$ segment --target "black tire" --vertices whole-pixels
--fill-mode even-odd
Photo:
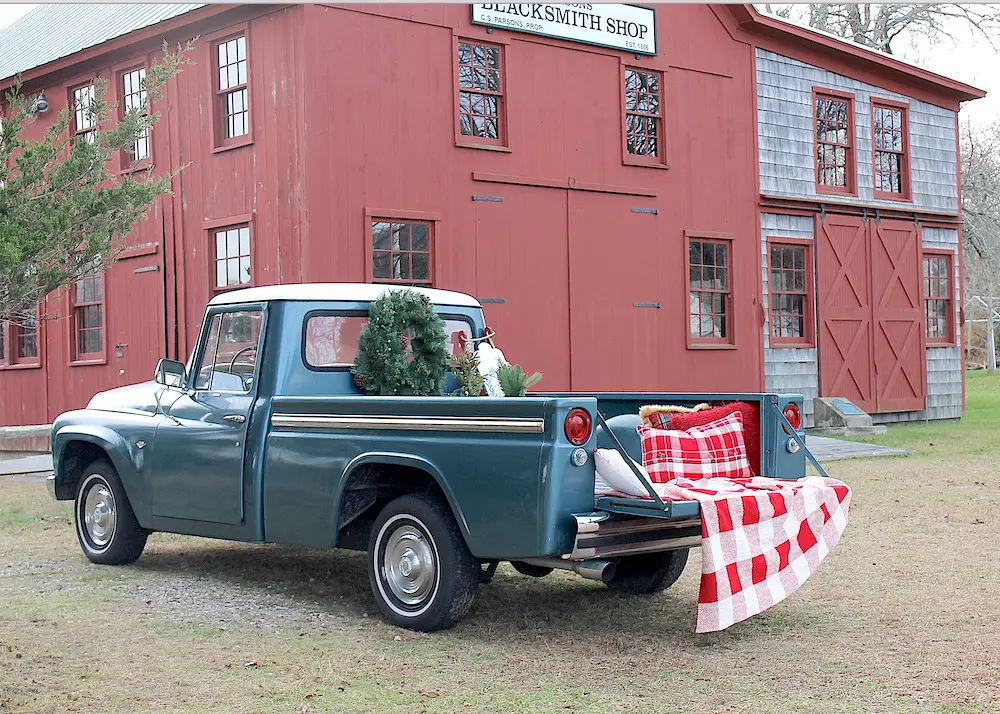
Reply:
[[[688,559],[689,549],[675,550],[624,557],[617,561],[615,573],[611,580],[605,584],[609,587],[619,591],[640,594],[651,594],[664,590],[674,584],[682,574]]]
[[[74,518],[78,540],[85,555],[91,562],[110,565],[123,565],[135,562],[140,556],[146,543],[148,531],[140,526],[130,505],[127,495],[113,466],[105,460],[96,460],[84,469],[78,486],[74,507]]]
[[[527,563],[520,561],[510,561],[510,563],[517,572],[523,575],[535,578],[542,578],[553,572],[554,568]]]
[[[395,625],[417,631],[430,632],[451,628],[467,613],[473,601],[481,576],[480,565],[470,552],[449,508],[438,500],[420,495],[407,495],[395,499],[384,507],[373,524],[368,547],[368,571],[371,588],[381,612]]]

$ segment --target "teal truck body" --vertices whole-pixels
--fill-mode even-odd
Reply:
[[[509,561],[523,574],[541,577],[555,568],[569,569],[624,590],[653,593],[675,582],[700,535],[698,503],[595,496],[594,447],[616,445],[597,423],[601,417],[626,450],[639,459],[635,426],[641,404],[745,400],[761,405],[761,475],[798,479],[806,472],[802,433],[785,418],[802,407],[799,395],[755,394],[533,394],[521,398],[379,397],[362,395],[350,372],[358,332],[370,304],[386,287],[360,284],[318,284],[250,288],[213,298],[188,365],[162,360],[153,381],[99,393],[86,408],[58,416],[51,435],[55,471],[48,484],[55,498],[75,501],[76,534],[86,555],[97,563],[126,564],[139,557],[149,532],[161,531],[259,543],[271,542],[369,551],[369,581],[382,612],[397,625],[423,630],[450,628],[468,609],[477,586],[490,578],[498,562]],[[482,338],[486,328],[480,304],[465,294],[422,289],[445,320],[448,334]],[[585,435],[566,428],[569,418],[584,419]]]

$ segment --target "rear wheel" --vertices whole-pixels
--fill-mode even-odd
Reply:
[[[428,632],[452,628],[470,608],[481,576],[480,564],[471,554],[449,509],[438,500],[419,495],[406,495],[398,498],[386,505],[373,524],[368,549],[368,568],[371,587],[381,611],[393,624],[415,630]]]
[[[611,580],[606,583],[611,589],[638,594],[650,594],[664,590],[674,584],[682,574],[688,559],[689,549],[675,550],[624,557],[617,561],[615,574]]]
[[[113,466],[105,460],[96,460],[85,468],[78,487],[74,511],[77,537],[86,557],[94,563],[114,565],[129,564],[137,560],[143,551],[149,532],[140,526],[133,512],[124,489]]]

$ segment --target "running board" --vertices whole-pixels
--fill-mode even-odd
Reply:
[[[594,512],[585,514],[573,514],[577,524],[577,534],[573,551],[568,557],[573,560],[588,560],[696,547],[700,545],[702,532],[700,514],[691,517],[666,520],[662,517],[616,519],[608,512]]]

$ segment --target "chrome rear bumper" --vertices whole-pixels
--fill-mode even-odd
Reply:
[[[573,560],[583,560],[600,559],[653,552],[695,547],[701,544],[701,516],[667,520],[662,518],[617,518],[606,512],[594,512],[585,514],[574,514],[577,524],[577,533],[573,551],[568,557]]]

